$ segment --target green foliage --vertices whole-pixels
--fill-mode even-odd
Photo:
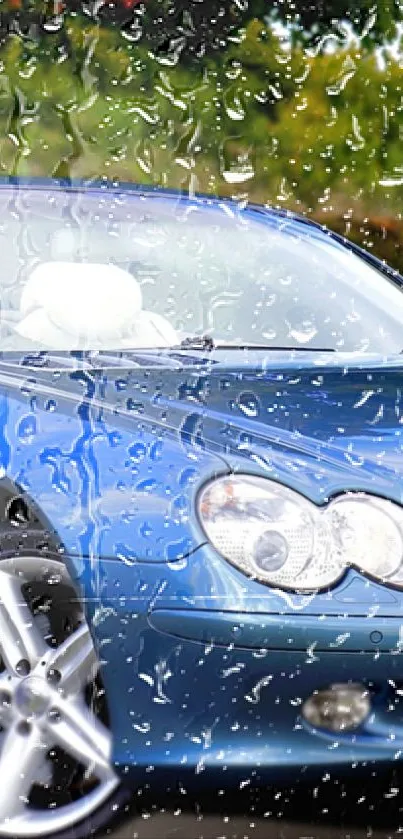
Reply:
[[[396,27],[403,17],[403,11],[400,0],[345,0],[315,0],[281,0],[283,1],[264,4],[271,7],[272,15],[283,22],[292,26],[298,39],[304,42],[319,42],[324,36],[328,37],[331,33],[337,37],[342,31],[344,22],[348,23],[352,29],[362,37],[363,46],[369,47],[393,39],[396,34]],[[251,11],[256,1],[256,7],[262,14],[262,3],[258,0],[251,0]]]
[[[114,28],[72,16],[63,29],[40,39],[10,35],[0,51],[0,173],[9,174],[119,179],[216,193],[288,207],[313,215],[383,253],[400,266],[403,262],[398,231],[384,220],[399,216],[403,195],[402,139],[403,135],[403,83],[399,59],[386,52],[382,67],[377,56],[358,42],[333,50],[314,51],[297,44],[286,49],[269,25],[256,17],[221,50],[181,62],[179,53],[151,51]]]
[[[291,28],[295,42],[318,44],[324,38],[342,36],[345,22],[361,37],[363,46],[368,47],[389,41],[396,36],[398,22],[403,21],[403,9],[401,0],[304,0],[203,0],[105,0],[27,0],[0,0],[0,34],[17,28],[26,33],[35,29],[45,31],[49,22],[77,13],[92,17],[103,24],[123,28],[128,38],[153,44],[169,50],[169,42],[182,41],[181,50],[184,55],[201,54],[223,48],[234,31],[254,19],[276,21]]]

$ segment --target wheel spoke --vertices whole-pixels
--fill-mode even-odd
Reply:
[[[0,674],[0,726],[8,728],[13,716],[11,704],[12,700],[12,688],[10,691],[10,682],[5,672]],[[1,747],[0,749],[0,756],[1,754]]]
[[[29,839],[58,835],[64,831],[73,834],[75,825],[84,821],[103,804],[120,783],[111,763],[112,743],[110,733],[87,704],[88,684],[95,680],[98,664],[90,632],[86,624],[81,625],[55,649],[45,641],[49,627],[54,635],[59,634],[53,627],[61,625],[56,616],[61,598],[65,615],[66,588],[71,586],[72,600],[76,600],[76,593],[63,563],[47,560],[45,570],[33,556],[17,556],[4,559],[0,567],[0,664],[4,663],[5,669],[0,675],[0,835],[12,839],[17,835]],[[59,597],[55,586],[50,593],[50,608],[46,620],[37,620],[24,596],[24,584],[43,582],[46,593],[54,573],[55,578],[64,582]],[[57,795],[60,785],[58,770],[48,754],[53,748],[58,758],[58,746],[63,750],[62,763],[66,762],[66,754],[85,771],[82,795],[76,796],[76,773],[65,797]],[[72,605],[71,619],[76,622],[77,606]]]
[[[0,641],[2,657],[7,668],[13,672],[17,671],[17,663],[24,659],[33,667],[48,648],[37,628],[31,612],[21,592],[21,581],[16,576],[0,571]]]
[[[61,697],[56,706],[61,718],[51,726],[51,735],[55,745],[59,745],[69,754],[86,767],[91,769],[100,780],[110,776],[114,773],[110,764],[111,742],[111,737],[105,726],[101,723],[84,703],[74,703]]]
[[[62,643],[53,654],[49,660],[49,667],[61,673],[61,687],[67,691],[72,690],[77,691],[95,677],[97,666],[97,659],[90,633],[87,624],[83,624]]]
[[[5,735],[2,744],[0,759],[0,824],[19,815],[26,805],[29,793],[38,775],[43,768],[46,757],[47,748],[41,740],[39,729],[34,727],[27,733],[21,733],[18,724],[13,724]]]

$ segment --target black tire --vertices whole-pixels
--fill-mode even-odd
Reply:
[[[0,562],[15,557],[38,556],[42,561],[45,557],[63,564],[64,551],[57,538],[46,526],[40,512],[13,485],[6,483],[0,486]],[[109,830],[118,822],[122,822],[132,796],[130,790],[121,783],[109,798],[95,811],[84,819],[63,830],[47,835],[47,839],[84,839]],[[0,839],[2,834],[0,825]],[[17,835],[13,839],[20,839]]]

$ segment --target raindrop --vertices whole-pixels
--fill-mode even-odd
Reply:
[[[146,457],[147,451],[145,444],[140,443],[136,443],[129,447],[128,453],[130,458],[133,462],[140,462]]]
[[[64,19],[63,15],[57,15],[44,21],[42,25],[45,32],[51,33],[53,34],[59,32],[62,28],[64,24]]]
[[[144,413],[144,404],[131,398],[129,399],[128,399],[126,404],[127,410],[134,414],[139,415]]]
[[[310,321],[308,320],[303,322],[297,326],[291,326],[289,332],[291,338],[300,344],[305,344],[310,342],[317,334],[317,327]]]
[[[37,433],[37,421],[35,416],[31,415],[27,415],[20,420],[17,431],[18,436],[22,442],[26,443],[30,443],[33,439]]]
[[[239,409],[245,416],[250,417],[257,417],[260,411],[259,401],[255,394],[251,392],[244,392],[239,395],[237,403]]]
[[[253,159],[254,150],[252,145],[246,142],[243,137],[229,137],[223,142],[222,149],[221,169],[224,180],[230,184],[241,184],[251,180],[255,174]]]
[[[154,461],[158,461],[162,458],[164,446],[163,441],[160,440],[151,445],[150,452],[150,458]]]

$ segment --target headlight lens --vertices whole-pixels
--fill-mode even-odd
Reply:
[[[210,483],[202,491],[199,497],[199,515],[208,539],[218,552],[247,575],[276,587],[309,591],[327,587],[336,582],[348,567],[352,565],[380,580],[403,586],[403,510],[391,502],[361,493],[342,495],[321,509],[286,486],[258,477],[245,475],[222,477]]]

